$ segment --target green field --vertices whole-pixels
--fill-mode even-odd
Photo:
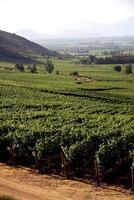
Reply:
[[[12,160],[14,158],[15,162],[19,162],[23,160],[29,161],[29,165],[34,163],[33,151],[36,155],[38,161],[45,161],[43,167],[41,162],[41,168],[50,166],[49,165],[46,158],[51,157],[52,163],[51,168],[60,168],[60,159],[61,145],[67,162],[71,167],[70,173],[80,168],[85,174],[92,165],[95,159],[99,168],[104,176],[109,174],[119,169],[127,164],[131,165],[131,161],[129,157],[130,151],[133,152],[134,146],[134,74],[126,75],[124,65],[122,72],[118,73],[113,71],[113,66],[109,65],[76,65],[67,61],[53,60],[55,68],[53,74],[47,74],[42,65],[38,65],[38,73],[34,74],[26,72],[24,73],[14,72],[14,64],[0,63],[0,103],[1,110],[0,115],[0,154],[2,159]],[[89,78],[89,82],[81,78],[78,80],[68,74],[74,71],[78,71],[80,76]],[[59,156],[57,160],[54,159],[55,154]],[[56,75],[56,70],[59,70],[59,75]]]

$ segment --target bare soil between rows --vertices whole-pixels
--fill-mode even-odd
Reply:
[[[7,164],[0,163],[0,195],[10,195],[14,197],[18,200],[134,200],[134,195],[130,194],[130,191],[124,189],[120,187],[103,184],[101,187],[97,187],[95,184],[89,183],[85,183],[81,181],[71,180],[67,180],[63,177],[56,175],[53,174],[49,175],[41,175],[34,172],[31,169],[22,167],[14,167],[6,165]]]

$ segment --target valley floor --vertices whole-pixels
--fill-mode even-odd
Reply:
[[[134,196],[130,193],[130,191],[117,187],[104,185],[99,188],[92,184],[87,184],[79,181],[69,180],[65,180],[64,178],[56,176],[57,175],[39,175],[27,168],[16,168],[0,163],[0,195],[6,194],[7,195],[11,195],[17,198],[17,200],[134,200]]]

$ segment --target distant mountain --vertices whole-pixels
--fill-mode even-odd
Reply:
[[[47,39],[52,37],[50,36],[45,34],[39,33],[29,29],[21,29],[23,30],[19,30],[19,31],[15,33],[18,35],[26,38],[33,41],[35,40],[42,39]]]
[[[107,31],[106,29],[106,34],[112,36],[134,36],[134,18],[129,18],[125,20],[123,20],[115,23],[109,24],[107,27],[106,25]]]
[[[59,38],[85,38],[94,37],[98,37],[101,35],[94,33],[96,32],[91,32],[87,30],[84,30],[80,29],[82,30],[78,29],[71,29],[66,31],[65,31],[59,34],[58,37]]]
[[[20,61],[22,60],[26,62],[34,62],[38,55],[39,56],[53,56],[55,57],[61,55],[55,51],[48,50],[48,49],[41,46],[26,39],[15,34],[12,34],[4,31],[0,31],[0,60],[13,61]]]
[[[67,24],[65,30],[61,33],[54,35],[48,35],[37,33],[31,30],[27,29],[22,30],[16,33],[28,39],[29,39],[33,41],[44,40],[49,39],[53,39],[74,38],[81,38],[100,37],[104,37],[123,36],[134,36],[134,18],[129,18],[127,19],[113,23],[103,23],[88,21],[81,21],[70,24]]]
[[[60,35],[63,39],[63,37],[72,38],[78,38],[103,37],[123,36],[134,36],[134,18],[131,18],[124,20],[113,23],[106,23],[92,22],[84,21],[72,23],[70,26],[69,24],[67,28],[66,26],[66,30],[62,33]]]

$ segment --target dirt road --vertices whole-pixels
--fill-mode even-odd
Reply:
[[[129,194],[129,191],[117,187],[111,186],[107,186],[99,188],[98,188],[93,185],[71,180],[65,180],[64,178],[50,175],[40,175],[33,173],[30,169],[24,168],[14,168],[1,163],[0,164],[0,194],[3,195],[3,194],[15,196],[17,200],[134,200],[134,195]]]

